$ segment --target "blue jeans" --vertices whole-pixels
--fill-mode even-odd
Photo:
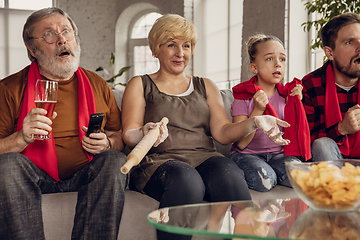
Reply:
[[[343,157],[336,142],[332,139],[327,137],[323,137],[317,139],[313,142],[311,147],[312,157],[312,161],[316,162],[319,161],[338,160],[343,159]]]
[[[0,233],[0,239],[23,240],[45,240],[42,219],[41,198],[41,194],[61,192],[78,192],[78,197],[72,235],[72,240],[82,240],[117,239],[118,232],[124,201],[124,191],[127,181],[127,175],[123,175],[120,171],[120,167],[125,163],[126,157],[123,153],[113,150],[109,150],[95,156],[93,160],[82,169],[77,172],[69,179],[57,182],[46,173],[38,168],[26,157],[19,153],[8,153],[0,155]]]
[[[236,152],[231,155],[231,159],[244,171],[244,175],[249,188],[261,192],[265,192],[270,190],[277,184],[289,187],[291,187],[286,171],[285,166],[286,161],[300,161],[299,159],[293,156],[284,156],[283,153],[275,154],[245,154]]]

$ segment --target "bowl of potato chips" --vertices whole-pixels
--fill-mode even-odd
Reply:
[[[300,198],[311,208],[317,210],[331,212],[352,211],[357,210],[360,206],[360,160],[345,159],[347,160],[339,160],[316,162],[286,162],[286,169],[291,185]]]

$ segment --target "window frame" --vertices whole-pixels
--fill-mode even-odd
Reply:
[[[0,14],[3,15],[4,19],[3,25],[4,33],[3,31],[4,41],[3,49],[4,51],[4,55],[0,57],[4,57],[4,76],[0,75],[0,81],[4,78],[15,72],[11,71],[11,66],[16,66],[16,64],[12,64],[11,61],[11,44],[9,39],[10,33],[11,24],[10,21],[10,15],[14,13],[22,13],[27,15],[28,16],[35,11],[37,10],[35,9],[26,9],[10,8],[9,5],[9,1],[11,0],[0,0],[4,3],[4,7],[0,7]],[[25,53],[24,58],[28,59],[26,47],[24,44],[23,46],[25,49]],[[52,4],[51,7],[57,6],[56,5],[56,0],[52,0]],[[18,29],[21,31],[18,36],[22,38],[22,29]],[[21,70],[21,67],[20,69],[17,70]]]
[[[311,72],[319,68],[323,65],[323,62],[319,64],[317,60],[319,59],[319,55],[324,61],[325,55],[325,54],[322,48],[318,48],[316,49],[309,49],[309,72]],[[314,41],[313,40],[317,37],[317,33],[314,27],[312,27],[308,33],[309,39],[308,46],[310,46],[312,45]],[[316,13],[311,13],[310,17],[308,18],[312,20],[311,21],[322,18],[322,17],[320,14]]]
[[[148,46],[148,41],[147,37],[145,38],[132,38],[132,32],[136,22],[142,17],[148,14],[153,13],[157,13],[161,15],[164,15],[159,11],[155,11],[154,9],[150,9],[141,12],[135,15],[132,19],[129,25],[128,31],[127,48],[127,65],[129,66],[133,66],[127,73],[127,77],[129,80],[130,76],[134,76],[135,65],[134,60],[134,48],[138,46]]]
[[[0,0],[0,1],[4,3],[4,7],[0,7],[0,9],[8,9],[19,10],[32,11],[32,12],[40,9],[32,9],[16,8],[10,8],[10,3],[9,5],[10,0]],[[51,0],[52,3],[50,4],[52,4],[51,7],[57,6],[57,0]]]

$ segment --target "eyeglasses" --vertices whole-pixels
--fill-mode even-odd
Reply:
[[[45,41],[50,44],[55,43],[58,39],[58,35],[60,35],[64,37],[67,41],[70,41],[74,39],[75,35],[74,31],[70,29],[66,29],[60,33],[58,33],[54,31],[49,31],[45,33],[43,37],[36,38],[32,37],[29,39],[37,39],[44,38]]]

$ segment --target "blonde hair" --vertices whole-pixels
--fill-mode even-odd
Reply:
[[[164,44],[170,40],[178,39],[187,40],[191,42],[191,53],[193,53],[197,40],[197,34],[195,26],[189,21],[183,17],[179,15],[175,14],[166,14],[156,20],[150,31],[148,35],[148,40],[149,46],[153,56],[156,58],[159,52],[160,45]]]
[[[282,45],[283,45],[282,41],[279,38],[275,37],[275,36],[262,34],[260,33],[261,34],[256,34],[250,37],[247,43],[247,47],[248,55],[250,62],[251,63],[253,63],[258,53],[258,50],[257,45],[260,43],[268,41],[277,41]]]

